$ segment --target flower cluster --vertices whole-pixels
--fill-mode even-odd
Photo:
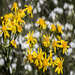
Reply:
[[[27,48],[28,55],[27,53],[27,59],[28,59],[30,63],[34,64],[38,69],[42,69],[44,73],[48,68],[54,68],[56,73],[61,74],[59,73],[63,74],[63,67],[64,57],[61,56],[63,56],[68,52],[68,48],[71,46],[68,45],[68,41],[67,41],[62,38],[62,34],[64,33],[63,30],[63,26],[58,24],[53,24],[49,25],[51,27],[48,27],[48,24],[46,24],[46,22],[43,18],[39,18],[37,22],[35,23],[39,26],[35,28],[37,29],[36,30],[40,32],[40,34],[39,38],[35,38],[35,36],[32,36],[34,37],[31,36],[35,34],[33,32],[35,31],[29,32],[29,34],[27,40],[27,44],[29,44],[29,48]],[[36,49],[35,46],[37,43],[38,47]],[[29,36],[30,34],[30,38]]]
[[[52,24],[54,23],[50,24],[46,23],[45,19],[41,18],[40,18],[34,23],[33,28],[33,29],[31,32],[30,30],[28,34],[27,32],[27,37],[25,34],[26,38],[25,36],[25,43],[26,41],[25,45],[27,44],[29,45],[27,49],[26,47],[27,53],[27,59],[30,63],[34,64],[37,68],[43,70],[44,73],[47,69],[52,68],[59,74],[63,74],[63,66],[65,53],[69,52],[68,51],[69,46],[70,47],[68,44],[68,41],[63,39],[62,36],[63,32],[64,33],[63,29],[63,25],[57,24]],[[5,42],[7,41],[5,40],[10,40],[10,44],[8,45],[12,46],[11,45],[16,48],[17,48],[16,42],[15,40],[19,33],[20,34],[23,30],[23,26],[24,26],[26,22],[25,22],[24,18],[29,15],[32,18],[34,18],[32,12],[32,6],[30,5],[25,5],[25,8],[23,9],[19,9],[19,8],[16,2],[14,2],[13,6],[12,4],[11,12],[1,17],[1,24],[0,31],[0,35],[2,35],[4,43]],[[35,31],[38,31],[39,33],[39,37],[37,34],[37,38],[35,35]],[[36,46],[37,44],[37,48]]]
[[[30,17],[33,17],[32,12],[32,6],[28,5],[25,5],[25,8],[22,9],[18,7],[18,5],[15,1],[12,6],[11,11],[10,13],[6,14],[5,15],[1,17],[1,21],[0,34],[1,35],[3,36],[4,40],[11,39],[10,44],[16,48],[17,48],[15,38],[16,37],[17,37],[18,34],[22,32],[25,22],[26,23],[24,19],[26,15],[30,15]],[[26,14],[26,12],[27,12],[27,13]],[[13,38],[13,39],[12,40],[12,38]],[[14,37],[14,36],[15,36],[15,37]]]

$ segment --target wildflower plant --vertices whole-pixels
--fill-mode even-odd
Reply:
[[[63,32],[64,33],[63,29],[63,25],[57,24],[50,24],[49,26],[51,27],[48,27],[48,24],[46,22],[43,18],[39,18],[35,23],[35,27],[37,23],[37,26],[35,30],[36,30],[41,33],[38,34],[41,35],[37,38],[36,39],[36,43],[31,45],[28,49],[27,47],[28,54],[27,55],[27,59],[28,59],[30,63],[34,64],[38,70],[42,70],[44,72],[48,70],[49,68],[51,69],[52,67],[55,71],[56,72],[59,74],[63,74],[63,65],[65,60],[64,59],[65,53],[69,52],[68,51],[69,46],[70,47],[68,44],[68,41],[63,39],[62,36]],[[37,44],[38,46],[37,48],[33,45]],[[33,32],[34,31],[31,31],[31,36]],[[31,43],[32,42],[27,43],[30,45]],[[34,39],[31,40],[32,41],[34,42]],[[28,37],[28,40],[30,40],[30,39]],[[55,58],[55,59],[52,58],[56,57]]]
[[[27,32],[27,34],[26,34],[24,39],[25,41],[25,45],[29,44],[28,45],[27,49],[26,47],[25,50],[25,54],[26,58],[29,63],[34,65],[37,69],[38,70],[42,70],[40,71],[45,72],[49,69],[52,70],[52,69],[59,74],[63,74],[64,61],[65,53],[69,52],[68,51],[68,48],[70,48],[68,41],[69,40],[64,40],[64,38],[62,36],[63,32],[64,34],[63,25],[54,23],[50,24],[47,24],[45,19],[41,17],[37,19],[35,23],[32,22],[33,29]],[[30,5],[25,5],[25,8],[22,9],[18,7],[17,3],[15,2],[14,2],[11,9],[11,12],[1,17],[0,35],[1,40],[0,41],[0,46],[4,51],[6,48],[7,52],[7,57],[11,54],[14,47],[15,51],[19,46],[17,45],[16,38],[19,37],[20,33],[22,35],[23,30],[25,23],[26,25],[25,17],[28,16],[32,19],[34,18],[32,11],[32,6]],[[39,37],[37,34],[38,37],[35,36],[36,31],[40,32],[39,33]],[[37,44],[37,48],[36,46]],[[9,65],[8,63],[7,65]]]
[[[33,17],[32,12],[32,6],[28,5],[25,5],[25,7],[23,9],[18,7],[18,4],[15,2],[14,2],[11,8],[9,13],[5,14],[5,15],[0,17],[0,24],[1,22],[0,27],[0,48],[2,49],[0,53],[4,59],[6,63],[5,64],[5,68],[8,72],[10,69],[10,67],[12,62],[11,61],[13,61],[13,58],[10,62],[10,57],[10,56],[14,54],[15,56],[16,54],[16,52],[19,47],[19,46],[18,42],[20,42],[15,39],[19,39],[19,35],[21,35],[24,28],[25,23],[26,24],[25,20],[26,16],[30,15],[29,16],[31,19]],[[35,39],[34,40],[35,42]],[[13,57],[14,59],[14,56]]]

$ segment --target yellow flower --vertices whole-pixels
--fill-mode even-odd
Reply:
[[[62,28],[62,26],[58,24],[57,23],[57,28],[59,33],[63,33]]]
[[[41,48],[38,48],[38,53],[37,58],[39,61],[43,59],[44,51],[43,53]]]
[[[54,48],[54,52],[56,53],[56,47],[59,47],[59,44],[57,44],[61,42],[59,41],[54,40],[52,43],[52,47]]]
[[[33,30],[31,34],[31,32],[28,33],[26,38],[27,40],[27,45],[28,43],[30,47],[31,47],[37,43],[37,39],[34,37],[33,36],[34,31]]]
[[[28,49],[28,53],[27,57],[31,64],[32,62],[33,64],[33,55],[31,53],[32,50],[30,49]]]
[[[63,74],[63,65],[64,59],[62,58],[57,57],[55,61],[56,68],[55,71],[56,72],[59,74],[61,74],[59,73]]]
[[[1,34],[3,31],[4,35],[5,40],[7,36],[9,39],[10,36],[7,30],[7,29],[6,25],[2,25],[2,28],[1,29],[2,31]]]
[[[32,54],[34,59],[38,58],[37,57],[37,52],[35,51],[34,50]]]
[[[12,30],[11,30],[14,35],[16,32],[16,26],[12,26]]]
[[[43,38],[42,43],[45,47],[49,47],[50,45],[50,36],[46,35],[43,35]]]
[[[21,23],[19,24],[24,25],[25,23],[26,22],[22,19],[20,18],[22,17],[17,17],[17,23]]]
[[[48,66],[49,66],[49,58],[48,60],[47,56],[45,52],[45,58],[43,60],[43,72],[45,72],[46,71]]]
[[[39,20],[35,23],[39,24],[40,28],[45,29],[46,29],[46,25],[47,26],[44,19],[43,18],[39,18]]]
[[[66,51],[67,53],[67,48],[69,48],[69,46],[68,46],[66,41],[62,40],[61,39],[61,43],[60,47],[63,48],[63,55]]]
[[[12,7],[11,10],[15,10],[15,13],[18,8],[18,6],[16,2],[14,2]]]
[[[11,42],[10,42],[12,46],[15,46],[13,47],[17,48],[16,41],[15,40],[11,40]]]
[[[32,10],[32,6],[30,5],[25,5],[26,9],[25,7],[24,11],[27,11],[28,16],[30,13],[32,19],[33,17]]]
[[[41,48],[38,48],[37,58],[36,56],[35,62],[36,66],[40,67],[41,62],[42,63],[44,52],[43,53]],[[42,65],[41,64],[41,66],[42,66]]]
[[[12,20],[13,14],[13,13],[9,13],[8,15],[10,19],[11,18]]]
[[[22,32],[22,27],[20,26],[16,27],[18,28],[18,32]]]
[[[51,31],[55,32],[56,31],[56,27],[53,23],[51,26]]]
[[[7,29],[5,25],[2,26],[2,30],[4,33]]]
[[[24,9],[19,9],[18,12],[18,17],[22,18],[26,16],[25,11]]]
[[[4,17],[3,21],[4,20],[7,22],[8,21],[10,17],[9,18],[9,14],[5,14]]]

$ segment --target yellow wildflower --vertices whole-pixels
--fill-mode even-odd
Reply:
[[[67,41],[61,40],[61,44],[60,47],[63,48],[63,55],[66,51],[67,53],[67,48],[69,48],[68,44],[67,46]]]
[[[43,60],[43,72],[45,72],[46,71],[48,66],[49,66],[49,58],[48,60],[47,56],[45,52],[45,58]]]
[[[25,7],[24,11],[27,11],[28,16],[30,13],[32,19],[33,17],[32,10],[32,6],[30,5],[25,5]]]
[[[2,26],[2,30],[4,33],[7,29],[5,25]]]
[[[59,33],[63,33],[62,28],[62,26],[58,24],[57,23],[57,28]]]
[[[61,74],[59,73],[63,74],[63,65],[64,59],[62,58],[57,57],[55,61],[56,68],[55,71],[56,72],[59,74]]]
[[[34,59],[38,58],[37,57],[37,52],[35,51],[34,50],[32,54]]]
[[[18,25],[18,26],[17,29],[18,27],[18,32],[22,32],[22,27]]]
[[[12,33],[14,33],[15,35],[16,31],[16,26],[12,26],[12,31],[11,29]]]
[[[9,13],[8,15],[10,19],[13,17],[13,13]]]
[[[4,17],[2,25],[4,23],[4,19],[7,23],[10,17],[9,16],[9,15],[10,14],[5,14]]]
[[[5,40],[7,36],[9,39],[10,36],[7,30],[7,28],[4,24],[1,29],[4,34],[4,36]]]
[[[40,28],[45,29],[46,29],[46,25],[47,26],[44,19],[43,18],[39,18],[39,20],[35,23],[39,24]]]
[[[15,13],[18,8],[18,6],[16,2],[14,2],[12,7],[11,10],[15,10]]]
[[[31,53],[32,50],[30,49],[28,49],[28,53],[27,57],[31,64],[32,62],[33,64],[33,55]]]
[[[51,31],[55,32],[56,31],[56,27],[53,23],[51,26]]]
[[[13,46],[16,48],[17,48],[16,41],[15,40],[11,40],[11,42],[10,42],[12,45]]]
[[[17,18],[17,22],[21,24],[23,24],[21,23],[25,24],[25,22],[20,16],[19,18],[20,14]]]
[[[28,33],[26,38],[27,40],[27,44],[31,45],[29,46],[31,47],[37,43],[37,39],[34,37],[33,36],[34,31],[33,30],[31,34],[31,32]]]
[[[43,38],[42,43],[45,47],[49,47],[50,45],[50,36],[46,35],[43,35]]]
[[[52,43],[52,47],[54,48],[54,52],[56,53],[56,47],[59,47],[59,44],[57,44],[61,42],[59,41],[54,40]]]
[[[35,60],[35,62],[36,66],[40,67],[41,62],[42,63],[44,52],[43,53],[41,48],[38,48],[38,51],[37,56]]]
[[[25,11],[24,9],[19,9],[18,12],[18,17],[22,18],[26,16]]]

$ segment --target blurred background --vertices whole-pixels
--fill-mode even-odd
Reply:
[[[75,75],[75,0],[4,0],[0,0],[0,17],[4,15],[5,14],[10,12],[10,9],[13,3],[14,2],[16,1],[18,4],[20,8],[24,8],[24,5],[27,4],[31,4],[33,8],[33,13],[34,17],[33,21],[37,21],[35,20],[39,17],[43,17],[47,20],[54,23],[62,23],[60,24],[64,25],[64,31],[65,29],[63,36],[66,39],[64,40],[68,39],[69,40],[69,44],[71,47],[68,52],[68,53],[65,58],[65,61],[66,59],[64,66],[65,64],[64,69],[64,75]],[[5,65],[6,67],[4,59],[6,57],[3,57],[1,53],[1,48],[0,51],[0,75],[41,75],[39,72],[28,63],[23,62],[25,57],[24,54],[22,54],[21,46],[18,51],[18,52],[16,51],[15,53],[14,49],[11,55],[9,55],[10,64],[9,62],[9,68],[8,72],[6,68],[5,70]],[[46,73],[42,73],[42,75],[56,75],[58,75],[53,72],[46,71],[48,72]],[[21,37],[20,41],[22,39]]]

